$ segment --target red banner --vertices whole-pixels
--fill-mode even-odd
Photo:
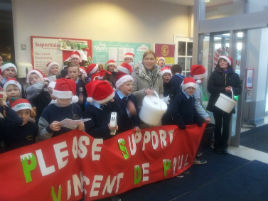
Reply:
[[[143,129],[141,133],[135,133],[131,130],[127,131],[107,140],[95,139],[83,132],[73,131],[45,141],[11,151],[0,155],[0,180],[1,184],[0,193],[1,200],[23,200],[27,201],[46,200],[78,200],[82,199],[84,193],[85,200],[93,200],[111,196],[151,183],[176,176],[190,167],[195,157],[205,127],[205,123],[201,128],[194,125],[188,126],[185,130],[181,130],[176,126],[165,126]]]

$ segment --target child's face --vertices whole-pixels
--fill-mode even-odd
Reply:
[[[7,86],[6,91],[7,98],[17,98],[21,96],[21,94],[19,88],[15,85],[11,84]]]
[[[32,85],[38,83],[42,81],[40,77],[35,73],[31,73],[33,74],[30,74],[29,79],[30,85]]]
[[[190,96],[192,96],[194,94],[195,90],[195,88],[191,87],[189,87],[185,89],[185,92]]]
[[[162,59],[158,61],[158,65],[161,67],[163,67],[165,64],[164,59],[163,61]]]
[[[4,78],[8,79],[9,78],[15,78],[17,73],[16,72],[14,68],[12,67],[7,68],[6,70],[4,70],[2,74]]]
[[[29,121],[31,113],[31,110],[27,109],[25,109],[17,111],[17,115],[21,118],[23,122],[22,125],[24,125]]]
[[[69,78],[75,81],[76,81],[79,75],[79,68],[76,66],[72,66],[74,67],[68,67],[67,74]]]
[[[80,62],[78,58],[72,58],[71,60],[71,64],[72,64],[76,66],[80,66],[79,65]]]
[[[126,82],[119,87],[119,89],[123,94],[127,96],[127,95],[131,94],[132,90],[132,81],[127,81],[129,82]]]
[[[129,57],[126,57],[124,60],[124,62],[129,63],[133,62],[133,59]]]
[[[59,73],[59,67],[57,65],[53,65],[50,69],[49,74],[52,75],[58,75]]]
[[[163,82],[166,83],[168,83],[170,81],[171,77],[172,76],[168,73],[165,73],[162,78],[163,78]]]
[[[111,72],[115,72],[116,66],[114,65],[110,65],[107,67],[107,71]]]
[[[71,98],[67,99],[65,99],[57,98],[57,102],[61,107],[65,107],[71,104],[71,100],[73,100]]]

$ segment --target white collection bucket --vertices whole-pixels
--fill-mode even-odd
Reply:
[[[155,126],[160,125],[161,121],[162,118],[167,109],[167,104],[162,100],[161,100],[156,92],[154,92],[155,96],[151,95],[149,95],[145,96],[143,100],[141,109],[139,115],[140,119],[145,123],[149,125]]]
[[[222,93],[220,93],[220,95],[217,100],[215,104],[216,107],[227,113],[230,113],[233,109],[236,103],[237,102],[233,100],[233,91],[231,91],[232,93],[232,98],[231,98],[227,96]]]

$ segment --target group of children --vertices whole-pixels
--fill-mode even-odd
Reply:
[[[131,75],[134,69],[133,64],[134,55],[130,53],[125,54],[125,60],[121,65],[117,66],[114,60],[109,60],[106,65],[106,71],[97,64],[90,64],[85,68],[79,66],[80,58],[79,53],[75,52],[70,56],[70,65],[60,73],[59,63],[53,62],[48,63],[47,68],[47,77],[40,71],[36,69],[32,70],[27,74],[26,81],[28,85],[25,91],[23,86],[16,79],[17,67],[11,63],[7,63],[1,66],[2,79],[0,84],[3,89],[4,93],[1,92],[0,101],[0,113],[1,145],[2,151],[7,151],[22,146],[34,143],[37,140],[44,140],[61,134],[71,130],[71,128],[64,126],[62,122],[66,119],[79,120],[75,128],[79,130],[84,131],[96,138],[102,138],[107,139],[118,133],[131,129],[135,129],[136,133],[140,131],[140,123],[136,98],[132,93],[132,88],[133,78]],[[201,125],[204,120],[209,121],[209,117],[205,111],[202,111],[200,91],[196,80],[202,80],[205,76],[205,68],[200,65],[192,66],[191,71],[191,77],[184,78],[181,74],[181,67],[178,65],[174,65],[170,68],[166,67],[161,68],[164,84],[164,95],[169,108],[166,114],[163,118],[163,124],[176,124],[183,130],[187,124],[196,124]],[[117,113],[117,124],[110,123],[112,113]]]

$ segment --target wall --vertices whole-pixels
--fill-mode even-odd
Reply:
[[[13,0],[12,3],[14,27],[14,41],[16,62],[31,62],[30,36],[45,36],[58,37],[83,38],[95,40],[100,40],[130,42],[149,42],[152,46],[155,42],[162,43],[173,43],[173,36],[177,34],[189,37],[191,30],[191,8],[174,4],[159,2],[155,0],[148,0],[144,1],[140,0],[72,0],[23,0]],[[23,50],[22,45],[26,45],[26,49]]]

